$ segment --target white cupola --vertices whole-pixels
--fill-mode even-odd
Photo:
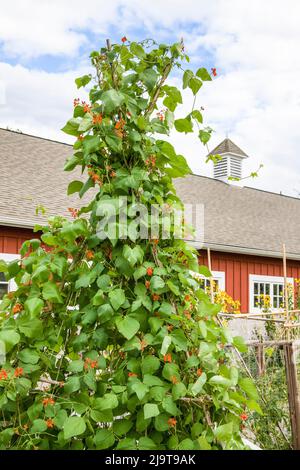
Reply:
[[[208,156],[214,155],[218,155],[222,158],[214,163],[214,171],[213,169],[214,178],[228,183],[233,181],[229,179],[229,177],[238,178],[242,178],[242,160],[249,156],[228,138],[225,138],[219,145],[208,154]]]

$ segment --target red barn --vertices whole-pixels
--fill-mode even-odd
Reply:
[[[260,294],[270,295],[272,309],[278,309],[283,302],[283,285],[282,244],[286,243],[287,257],[287,275],[292,285],[300,276],[300,199],[233,184],[229,177],[242,177],[242,160],[248,156],[229,139],[225,139],[212,153],[222,157],[214,167],[214,178],[193,175],[174,181],[180,196],[186,204],[200,204],[204,211],[204,232],[203,239],[194,242],[199,249],[199,263],[208,265],[206,248],[210,247],[213,275],[221,289],[226,291],[233,299],[241,301],[241,312],[257,311],[257,301]],[[45,216],[36,213],[36,207],[46,208],[46,216],[57,214],[68,216],[68,207],[75,207],[79,205],[76,196],[67,196],[66,189],[69,182],[74,179],[74,172],[69,173],[63,172],[64,160],[72,154],[72,147],[66,144],[7,130],[0,129],[0,259],[11,259],[15,258],[23,242],[35,236],[32,229],[35,224],[45,220]],[[0,296],[12,287],[7,283],[2,275],[0,279]],[[76,172],[75,179],[81,179],[80,173]]]

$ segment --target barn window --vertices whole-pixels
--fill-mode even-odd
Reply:
[[[214,291],[218,290],[219,289],[223,291],[225,291],[225,272],[216,271],[212,271],[212,277],[214,285]],[[203,276],[204,275],[196,274],[195,272],[197,278],[198,278],[200,285],[203,289],[208,290],[210,289],[210,279]]]
[[[249,284],[250,292],[250,312],[257,311],[279,310],[284,308],[284,277],[268,276],[250,275],[250,280]],[[294,282],[292,277],[287,279],[288,284],[293,287]]]
[[[7,293],[16,289],[17,287],[14,281],[15,280],[6,281],[4,273],[0,273],[0,299]],[[8,263],[15,260],[20,258],[20,255],[16,254],[14,254],[0,253],[0,260],[3,260]]]
[[[5,275],[2,273],[0,273],[0,300],[8,291],[8,283],[5,278]]]
[[[201,278],[199,281],[200,287],[205,290],[210,290],[211,284],[211,280],[207,278]],[[213,288],[214,292],[220,289],[219,284],[219,280],[217,279],[213,279]]]

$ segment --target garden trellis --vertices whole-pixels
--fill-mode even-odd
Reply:
[[[279,335],[278,340],[283,339],[290,340],[299,336],[300,330],[300,310],[290,308],[289,303],[289,299],[287,275],[286,247],[284,243],[282,247],[283,259],[283,267],[284,289],[284,303],[283,308],[275,311],[245,313],[233,314],[221,312],[217,315],[222,319],[233,319],[252,320],[266,322],[272,322],[276,324],[280,324],[280,330],[278,330]],[[208,248],[208,261],[209,267],[211,266],[210,253]],[[214,293],[210,293],[212,302],[214,298]]]
[[[261,434],[261,428],[255,428],[255,421],[252,422],[254,431],[258,431],[258,435],[266,437],[268,433],[268,448],[291,448],[295,450],[300,450],[300,390],[298,358],[300,344],[299,340],[300,310],[296,309],[290,309],[289,304],[286,261],[286,247],[283,243],[284,302],[284,307],[281,311],[241,314],[232,314],[221,312],[217,316],[222,325],[227,320],[240,318],[245,321],[253,320],[276,325],[276,340],[269,341],[262,337],[257,341],[250,340],[245,344],[249,347],[247,353],[241,354],[236,348],[235,351],[238,362],[244,369],[246,373],[256,384],[265,413],[265,417],[257,420],[266,432]],[[273,396],[267,397],[266,386],[273,387],[274,393],[278,392],[275,388],[279,388],[279,399],[281,406],[280,410]],[[210,251],[208,248],[208,267],[211,272],[211,260]],[[212,288],[210,294],[212,303],[214,300],[214,293]]]
[[[276,341],[247,341],[248,351],[242,355],[243,362],[255,383],[260,395],[264,416],[257,415],[255,419],[251,421],[251,427],[261,445],[266,445],[266,448],[280,449],[289,448],[296,450],[300,450],[300,404],[299,400],[300,394],[299,374],[300,370],[298,365],[299,341],[278,340]]]

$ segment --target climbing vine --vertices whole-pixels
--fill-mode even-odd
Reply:
[[[17,449],[235,449],[244,447],[241,437],[241,426],[247,418],[246,408],[257,411],[256,391],[251,381],[241,375],[225,345],[232,344],[244,350],[241,338],[232,338],[228,330],[218,325],[216,315],[220,307],[211,303],[209,298],[192,275],[192,271],[207,275],[207,268],[198,266],[196,251],[181,238],[175,237],[176,223],[170,223],[168,238],[161,236],[164,213],[182,207],[172,182],[173,178],[182,177],[191,172],[185,158],[177,153],[167,138],[173,126],[178,132],[191,133],[196,127],[201,142],[206,145],[212,130],[203,126],[202,112],[194,105],[188,115],[174,119],[174,111],[182,102],[182,93],[168,79],[171,72],[182,73],[183,85],[195,97],[205,82],[211,81],[211,74],[204,68],[182,70],[188,58],[181,43],[169,46],[152,41],[130,42],[124,37],[121,42],[90,53],[95,73],[76,79],[77,87],[89,87],[89,103],[74,99],[74,115],[62,130],[75,137],[74,154],[66,161],[65,170],[70,171],[79,166],[87,181],[72,181],[67,193],[92,194],[88,206],[70,209],[71,220],[57,216],[35,229],[41,236],[25,242],[20,252],[21,259],[8,264],[0,262],[7,279],[15,279],[17,289],[5,296],[2,303],[0,340],[6,354],[0,370],[0,448]],[[136,217],[136,203],[145,206],[150,214],[153,204],[158,207],[155,217],[148,215],[146,221],[155,221],[157,234],[139,238],[142,223]],[[103,238],[103,219],[113,231]],[[121,207],[125,197],[126,201],[125,217]]]

